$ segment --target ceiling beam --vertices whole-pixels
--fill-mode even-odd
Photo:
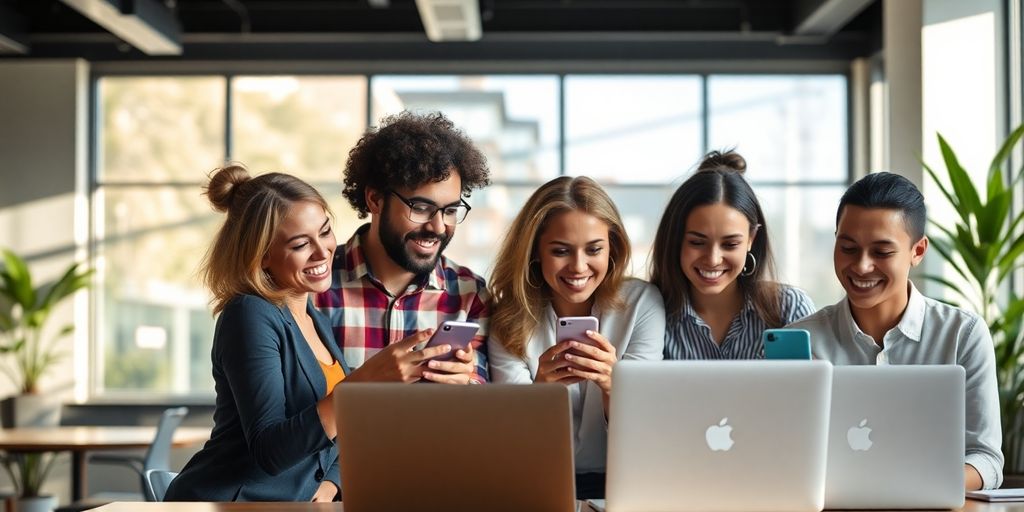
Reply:
[[[148,55],[180,55],[182,51],[180,25],[170,9],[156,0],[62,0],[62,2],[72,7],[91,20],[129,44]]]
[[[0,2],[0,54],[27,54],[29,49],[28,38],[28,25],[27,20],[20,16],[5,2]]]
[[[794,7],[796,20],[794,34],[801,35],[831,37],[835,34],[876,0],[798,0]]]

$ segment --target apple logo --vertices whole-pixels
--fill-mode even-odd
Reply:
[[[867,422],[867,419],[863,419],[858,426],[851,427],[847,433],[847,440],[851,449],[857,451],[866,451],[870,449],[873,443],[869,437],[872,430],[871,428],[866,426]]]
[[[726,416],[716,425],[711,425],[706,431],[705,436],[708,447],[713,451],[726,451],[730,450],[734,443],[733,439],[731,438],[732,426],[727,425],[728,419]]]

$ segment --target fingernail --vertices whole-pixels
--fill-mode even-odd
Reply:
[[[587,330],[586,333],[588,336],[592,336],[594,333],[595,332],[591,330]]]
[[[570,360],[570,361],[575,359],[575,356],[574,356],[570,354],[567,354],[564,356],[566,360]]]
[[[440,364],[436,361],[434,361],[432,360],[428,362],[428,367],[433,369],[437,369],[439,365]]]
[[[575,348],[579,348],[579,343],[575,341],[571,341],[573,342],[570,342],[570,347]]]

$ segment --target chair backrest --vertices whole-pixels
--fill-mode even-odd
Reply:
[[[150,470],[162,470],[166,471],[170,469],[170,451],[174,432],[181,423],[188,412],[188,407],[168,408],[162,414],[158,424],[155,436],[143,459],[143,472]]]
[[[162,470],[146,470],[144,474],[146,497],[146,501],[151,502],[162,502],[168,487],[172,480],[177,476],[177,472]]]

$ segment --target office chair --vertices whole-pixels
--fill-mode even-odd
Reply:
[[[145,489],[146,501],[151,501],[162,502],[171,481],[177,476],[177,472],[162,470],[151,469],[144,472],[146,485]]]
[[[144,456],[116,453],[97,453],[89,455],[87,461],[92,463],[127,466],[139,475],[141,493],[109,492],[102,492],[91,495],[78,502],[59,507],[56,512],[76,512],[100,506],[113,501],[157,501],[156,497],[147,491],[149,484],[145,473],[150,470],[170,471],[170,453],[174,432],[188,413],[188,407],[168,408],[161,415],[154,438]]]
[[[188,407],[169,408],[163,412],[157,426],[155,437],[143,457],[132,455],[116,453],[100,453],[92,454],[88,460],[93,463],[128,466],[138,474],[140,479],[140,489],[145,490],[148,484],[145,474],[146,470],[170,470],[170,453],[174,432],[188,413]],[[155,501],[146,496],[146,501]]]

